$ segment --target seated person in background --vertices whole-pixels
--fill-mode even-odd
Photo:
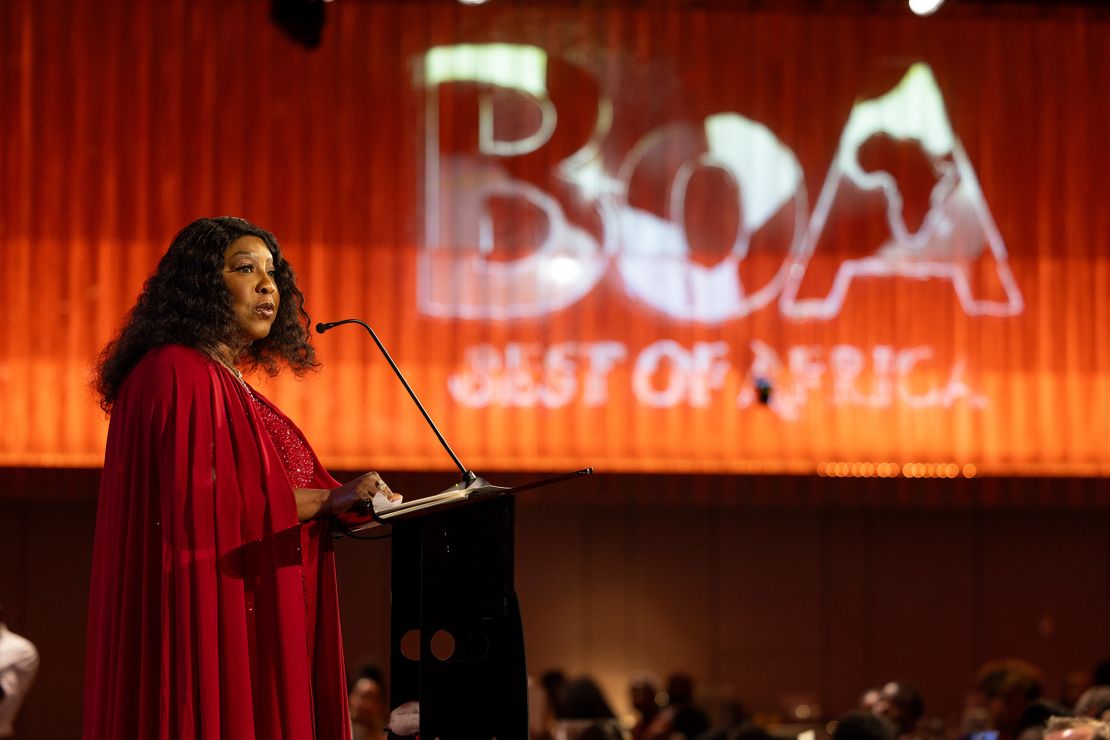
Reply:
[[[361,667],[349,683],[349,704],[352,727],[352,740],[381,740],[385,737],[386,727],[389,720],[388,697],[384,680],[381,671],[376,666],[368,664]]]
[[[721,729],[713,730],[700,736],[698,740],[776,740],[775,736],[771,735],[763,728],[748,719],[744,719]]]
[[[563,671],[558,669],[549,669],[540,675],[539,682],[547,696],[551,712],[556,719],[562,716],[560,703],[562,695],[567,685],[567,678]]]
[[[4,621],[3,604],[0,602],[0,739],[14,738],[13,723],[39,668],[39,657],[37,649],[30,641],[8,629]]]
[[[1065,676],[1061,684],[1060,699],[1060,703],[1070,708],[1076,705],[1081,695],[1092,686],[1092,673],[1083,670],[1069,671]]]
[[[624,734],[616,717],[595,681],[589,677],[584,676],[568,682],[562,689],[558,698],[559,717],[552,730],[553,740],[624,740]]]
[[[979,687],[986,700],[993,727],[998,733],[999,740],[1014,740],[1018,720],[1027,706],[1041,696],[1044,682],[1042,672],[1035,666],[1018,658],[988,662],[980,670],[978,678]]]
[[[898,728],[899,735],[904,736],[913,735],[924,712],[924,702],[919,692],[912,686],[904,682],[891,681],[883,685],[877,692],[877,697],[871,707],[871,711],[887,718]]]
[[[529,740],[551,740],[551,729],[555,718],[553,706],[542,684],[533,675],[527,675],[528,734]]]
[[[837,721],[835,729],[832,734],[832,740],[895,740],[898,736],[898,727],[884,716],[866,710],[857,710],[844,715]]]
[[[1081,695],[1075,705],[1074,713],[1079,716],[1089,717],[1106,721],[1110,721],[1110,685],[1101,685],[1090,688]]]
[[[658,692],[656,678],[648,673],[637,673],[632,678],[630,685],[631,705],[639,715],[631,731],[633,740],[642,740],[649,725],[658,714],[660,709],[656,699]]]
[[[1087,717],[1053,717],[1048,720],[1045,740],[1110,740],[1110,723],[1092,719]]]
[[[643,735],[646,740],[674,740],[674,738],[686,738],[690,740],[697,737],[709,729],[708,717],[694,703],[694,685],[692,677],[683,673],[674,673],[668,678],[667,689],[669,700],[666,706],[650,724]]]
[[[1016,740],[1043,740],[1047,723],[1052,716],[1071,716],[1070,709],[1056,702],[1041,699],[1030,703],[1019,717],[1014,731]]]
[[[875,707],[881,699],[881,688],[868,688],[861,694],[858,704],[858,709],[862,711],[873,712]]]

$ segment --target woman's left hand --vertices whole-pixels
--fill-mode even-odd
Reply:
[[[381,494],[390,502],[401,500],[401,496],[393,492],[377,472],[368,472],[334,489],[295,489],[298,517],[302,522],[321,517],[338,516],[348,512],[360,504],[369,505],[376,494]]]
[[[355,506],[364,502],[370,502],[376,494],[381,494],[388,500],[392,502],[402,498],[393,492],[377,472],[372,471],[362,475],[335,489],[330,492],[326,506],[327,514],[334,516],[348,512]]]

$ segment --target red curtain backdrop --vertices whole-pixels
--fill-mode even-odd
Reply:
[[[275,232],[298,273],[314,321],[356,316],[372,323],[468,465],[482,469],[549,469],[587,465],[615,471],[1102,475],[1108,472],[1110,224],[1103,180],[1110,167],[1110,24],[1094,11],[1024,12],[950,8],[924,20],[902,12],[774,12],[736,7],[467,7],[450,3],[332,3],[319,49],[299,48],[268,23],[268,2],[77,3],[13,0],[0,6],[0,290],[7,314],[0,324],[0,465],[97,466],[107,425],[89,390],[90,369],[175,232],[198,215],[239,214]],[[306,380],[259,381],[304,429],[327,464],[339,468],[444,469],[448,461],[367,337],[345,328],[315,339],[325,368]],[[490,64],[492,44],[508,50],[501,64]]]

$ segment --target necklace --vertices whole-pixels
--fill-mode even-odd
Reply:
[[[242,374],[238,369],[216,354],[212,352],[208,352],[209,357],[231,372],[247,392],[248,394],[253,395]]]

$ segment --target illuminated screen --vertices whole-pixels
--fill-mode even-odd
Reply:
[[[321,49],[306,53],[261,24],[255,54],[234,54],[230,28],[207,41],[177,36],[118,51],[110,62],[52,70],[37,50],[7,74],[5,138],[13,148],[1,240],[15,267],[0,278],[16,306],[2,363],[4,463],[96,465],[105,428],[87,390],[87,371],[176,229],[200,213],[238,213],[274,230],[298,271],[314,321],[358,316],[373,324],[466,463],[481,469],[595,468],[618,471],[810,472],[865,475],[1104,474],[1110,470],[1107,303],[1110,223],[1101,181],[1110,164],[1107,21],[1079,12],[1034,18],[979,17],[969,10],[930,17],[621,8],[584,10],[352,4],[335,8]],[[301,426],[329,466],[445,470],[450,464],[366,336],[344,328],[315,340],[325,369],[304,381],[257,381]],[[67,31],[43,19],[34,48],[97,49],[93,23]],[[227,10],[216,2],[196,11],[216,25],[225,12],[264,24],[264,2]],[[142,10],[156,29],[173,23],[153,5]],[[15,4],[18,12],[44,18],[38,6]],[[81,116],[50,116],[71,103]]]

